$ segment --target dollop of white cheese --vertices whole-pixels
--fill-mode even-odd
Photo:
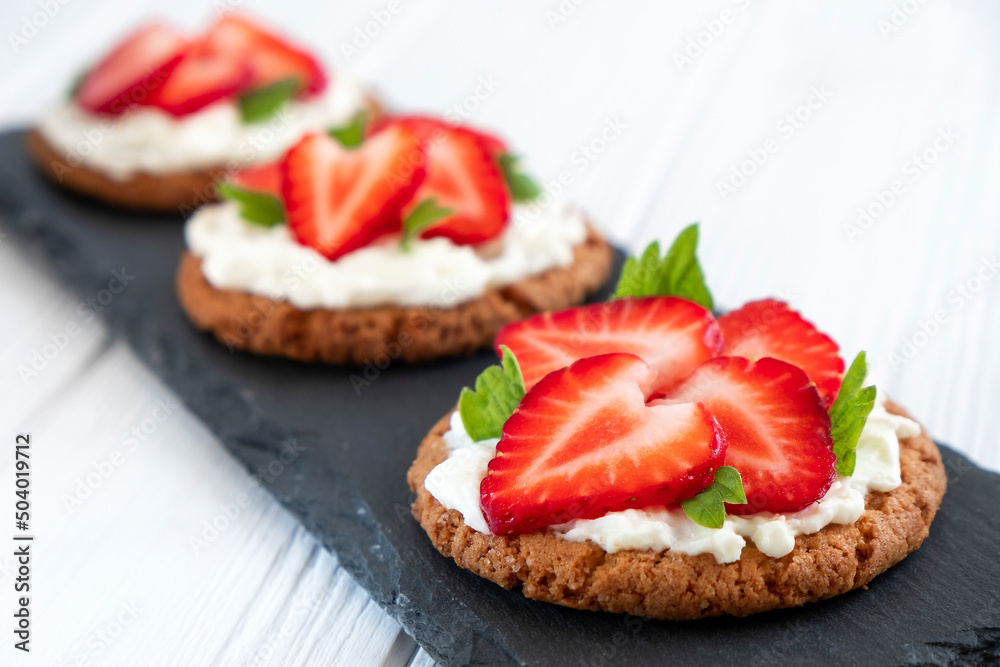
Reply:
[[[291,101],[266,121],[248,124],[241,121],[237,103],[233,99],[222,100],[188,115],[177,117],[151,106],[133,106],[117,117],[90,113],[71,100],[44,117],[37,129],[49,144],[66,155],[69,166],[83,165],[105,173],[110,177],[123,182],[139,171],[154,174],[167,174],[222,166],[230,169],[277,159],[306,133],[344,124],[366,105],[366,92],[359,80],[345,72],[335,72],[325,92],[311,98]]]
[[[186,224],[185,233],[188,248],[202,260],[202,271],[209,283],[218,288],[246,292],[288,302],[299,308],[334,308],[394,305],[448,308],[480,296],[487,288],[510,284],[553,268],[571,265],[575,246],[587,238],[587,226],[582,212],[557,201],[546,206],[514,204],[510,223],[500,236],[480,246],[458,245],[443,237],[414,240],[409,251],[402,250],[398,235],[390,236],[331,261],[313,249],[296,242],[286,224],[269,228],[244,221],[233,203],[202,206]]]

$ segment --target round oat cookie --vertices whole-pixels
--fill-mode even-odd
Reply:
[[[438,550],[463,567],[508,589],[520,587],[526,597],[580,609],[616,612],[667,620],[688,620],[727,614],[739,616],[821,600],[861,587],[922,545],[947,486],[939,450],[926,433],[900,440],[902,485],[888,493],[872,492],[866,500],[866,511],[854,525],[829,525],[813,535],[797,535],[794,551],[781,558],[766,557],[748,541],[739,561],[719,565],[712,554],[689,556],[669,551],[622,551],[610,554],[592,543],[574,543],[544,532],[507,537],[482,534],[465,525],[459,512],[445,509],[423,486],[427,473],[447,457],[442,436],[450,427],[447,415],[426,436],[408,473],[408,485],[417,495],[411,510]],[[887,402],[890,413],[908,416],[899,406]]]
[[[574,248],[574,262],[502,287],[490,289],[478,297],[450,308],[389,306],[359,308],[302,310],[288,303],[246,293],[214,288],[203,275],[199,258],[187,251],[183,254],[177,276],[177,290],[181,306],[198,329],[211,333],[226,346],[263,355],[283,356],[301,361],[364,365],[371,362],[380,364],[395,360],[413,362],[469,354],[491,345],[498,330],[506,324],[540,312],[561,309],[580,303],[604,283],[611,267],[612,251],[608,243],[591,228],[587,238]]]
[[[36,165],[48,179],[61,187],[83,194],[113,206],[143,211],[189,214],[199,205],[216,201],[218,197],[216,182],[227,175],[226,165],[181,172],[156,174],[140,171],[125,180],[116,180],[102,171],[80,164],[71,167],[65,154],[59,149],[49,144],[36,128],[26,135],[27,148]],[[374,97],[368,96],[365,101],[372,120],[384,116],[384,110]]]

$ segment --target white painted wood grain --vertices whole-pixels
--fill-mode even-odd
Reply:
[[[359,72],[400,108],[468,113],[469,121],[503,130],[541,175],[569,175],[565,196],[582,204],[614,239],[635,249],[654,238],[668,239],[691,220],[702,220],[702,259],[717,301],[725,307],[771,293],[785,296],[851,351],[867,349],[882,385],[942,439],[990,468],[1000,469],[995,405],[1000,404],[1000,278],[975,282],[1000,250],[1000,111],[994,73],[1000,68],[1000,8],[984,0],[923,4],[888,36],[879,27],[902,2],[851,0],[820,8],[775,2],[642,3],[550,2],[461,3],[456,0],[400,0],[400,10],[358,54],[348,57],[343,48],[387,2],[240,2],[314,44],[332,62]],[[98,322],[80,322],[80,331],[42,374],[24,384],[15,370],[78,314],[78,300],[30,262],[14,238],[0,239],[1,400],[8,430],[31,429],[38,448],[38,612],[36,664],[69,664],[80,654],[92,664],[404,664],[417,647],[268,495],[257,492],[211,545],[195,554],[188,540],[249,487],[243,470],[191,416],[179,408],[146,439],[80,507],[68,511],[61,499],[149,416],[166,391]],[[164,3],[70,0],[16,52],[8,37],[39,11],[39,0],[7,0],[1,9],[0,124],[25,123],[58,99],[68,80],[112,38],[151,10],[194,27],[216,7],[189,0]],[[905,189],[869,228],[852,240],[844,229],[897,178]],[[717,185],[770,138],[778,148],[731,196],[722,197]],[[950,127],[956,139],[915,179],[904,166]],[[143,611],[106,649],[90,640],[100,630],[112,630],[123,605],[136,601]],[[831,93],[790,134],[781,122],[808,100],[814,87]],[[708,45],[681,68],[674,58],[698,38]],[[10,482],[10,453],[0,454],[0,489]],[[731,19],[713,39],[704,35],[725,9]],[[906,340],[915,341],[912,357],[894,364]],[[0,590],[6,589],[9,563],[0,558]],[[551,21],[560,6],[576,8],[563,20]],[[979,288],[966,299],[956,295],[960,284]],[[433,663],[421,650],[411,664]]]

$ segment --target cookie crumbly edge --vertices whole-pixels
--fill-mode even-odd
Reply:
[[[200,259],[188,251],[183,254],[177,276],[177,293],[182,307],[197,328],[212,334],[227,347],[262,355],[281,356],[303,361],[345,365],[385,364],[394,361],[416,362],[449,356],[468,355],[491,345],[497,332],[503,325],[536,313],[566,308],[581,302],[606,281],[613,257],[610,245],[591,227],[585,240],[574,247],[573,263],[565,267],[556,267],[505,286],[490,288],[474,299],[449,307],[422,306],[414,307],[392,305],[360,308],[302,310],[284,301],[213,287],[202,273]]]
[[[738,561],[720,565],[710,553],[691,556],[664,550],[606,552],[596,544],[571,542],[546,532],[509,536],[484,535],[466,526],[459,511],[445,509],[423,486],[427,473],[448,456],[442,436],[449,428],[449,414],[440,420],[423,440],[406,479],[416,496],[411,511],[439,552],[462,567],[508,589],[519,588],[526,597],[579,609],[623,613],[665,620],[690,620],[721,615],[742,616],[779,608],[793,607],[839,595],[868,584],[872,579],[917,549],[926,537],[946,489],[946,477],[939,450],[924,430],[916,437],[900,439],[901,485],[892,491],[868,494],[865,514],[852,525],[831,524],[812,535],[797,535],[793,551],[780,559],[763,555],[749,540]],[[887,408],[893,414],[909,416],[900,406],[887,401]]]
[[[197,206],[219,200],[216,182],[227,175],[227,165],[160,174],[140,171],[123,180],[113,178],[102,170],[90,167],[83,163],[73,166],[68,163],[67,155],[60,149],[48,143],[37,128],[28,132],[25,139],[29,154],[40,171],[51,181],[61,187],[90,197],[116,207],[149,212],[190,214]],[[373,119],[384,117],[385,110],[374,97],[369,95],[365,101],[366,106]]]

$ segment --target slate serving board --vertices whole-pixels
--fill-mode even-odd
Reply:
[[[582,612],[530,601],[469,574],[438,554],[409,513],[411,497],[404,478],[420,440],[482,368],[496,360],[492,354],[417,366],[391,365],[383,370],[337,369],[234,353],[190,327],[174,298],[174,274],[183,243],[181,218],[118,212],[52,187],[32,168],[23,146],[23,132],[0,133],[0,218],[13,234],[32,240],[81,297],[103,300],[114,270],[134,276],[101,312],[144,362],[168,384],[249,470],[331,550],[364,588],[436,659],[449,664],[627,665],[654,664],[771,664],[775,663],[884,665],[993,662],[1000,654],[1000,476],[980,469],[955,451],[943,447],[950,487],[930,536],[921,549],[862,590],[797,610],[768,613],[748,618],[669,623],[609,614]],[[291,462],[283,444],[291,437],[302,450]],[[352,373],[371,382],[357,389]]]

